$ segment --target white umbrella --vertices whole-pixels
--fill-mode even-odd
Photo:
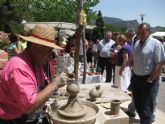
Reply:
[[[165,37],[165,32],[156,32],[150,35],[154,36],[158,36]]]

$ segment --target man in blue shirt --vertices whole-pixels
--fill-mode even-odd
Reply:
[[[165,57],[163,47],[161,43],[156,39],[155,39],[150,36],[151,30],[150,25],[147,23],[141,23],[138,27],[138,34],[139,40],[135,43],[133,55],[133,74],[131,78],[132,88],[134,99],[135,107],[140,118],[140,124],[150,124],[152,123],[152,119],[154,108],[155,101],[157,93],[159,80],[159,75],[160,77],[162,67],[165,61]]]

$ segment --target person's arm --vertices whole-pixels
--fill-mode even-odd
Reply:
[[[20,46],[21,45],[17,42],[16,41],[15,46],[13,49],[13,51],[16,55],[20,53],[21,53]]]
[[[65,73],[61,73],[61,75],[57,77],[53,80],[49,82],[47,86],[41,91],[37,94],[36,100],[32,107],[25,113],[28,114],[33,112],[39,108],[44,105],[44,104],[48,99],[49,98],[50,98],[53,93],[58,90],[58,88],[62,87],[62,86],[66,85],[67,81],[67,77],[68,78],[66,74]]]
[[[100,43],[97,47],[97,57],[100,57],[100,54],[101,50]]]
[[[100,55],[100,50],[98,50],[97,53],[97,57],[101,56]]]
[[[21,41],[17,41],[16,44],[17,49],[21,52],[23,51],[23,47],[21,45]]]
[[[132,70],[133,67],[133,63],[134,65],[133,60],[133,54],[131,54],[130,58],[129,65]]]
[[[165,61],[164,50],[162,45],[159,41],[156,47],[155,45],[154,59],[156,64],[151,74],[147,80],[147,82],[152,83],[153,81],[154,80],[160,76],[161,72],[161,70]]]
[[[14,48],[13,51],[16,55],[20,53],[20,51],[16,48]]]
[[[56,82],[54,81],[50,83],[44,88],[44,89],[37,94],[36,100],[32,107],[25,113],[28,114],[29,114],[33,112],[39,108],[44,105],[44,104],[53,93],[54,92],[58,89],[58,86]]]
[[[84,42],[85,48],[86,46],[86,52],[89,48],[89,44],[87,40],[85,38]]]
[[[122,55],[123,57],[123,61],[119,71],[119,75],[122,75],[122,73],[125,67],[127,62],[128,62],[128,54],[126,53]]]
[[[162,62],[158,63],[155,67],[153,71],[147,80],[147,82],[152,83],[153,81],[154,80],[160,76],[161,74],[161,70],[164,64],[165,63]]]

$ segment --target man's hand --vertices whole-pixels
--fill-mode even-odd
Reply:
[[[153,81],[152,80],[148,78],[147,80],[148,81],[146,82],[151,84]]]

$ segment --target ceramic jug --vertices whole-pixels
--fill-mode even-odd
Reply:
[[[90,90],[89,95],[92,101],[95,101],[98,96],[99,98],[102,94],[102,91],[100,85],[96,85],[93,89]]]

